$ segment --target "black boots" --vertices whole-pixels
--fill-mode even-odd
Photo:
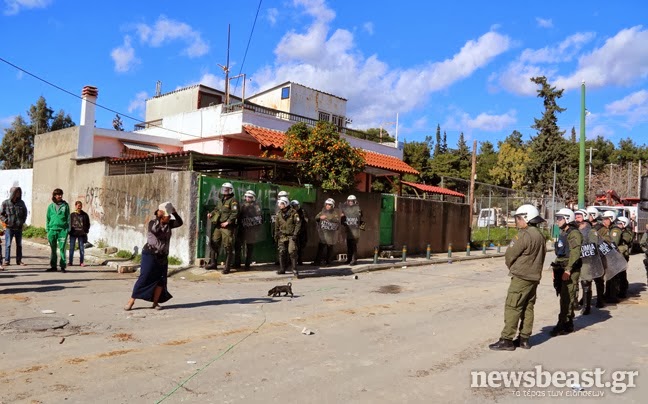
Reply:
[[[602,308],[605,306],[604,303],[604,281],[602,277],[601,277],[594,279],[594,282],[596,287],[597,299],[595,307],[598,308]]]
[[[574,330],[573,322],[571,319],[570,321],[564,322],[565,323],[560,322],[554,327],[550,333],[551,336],[553,337],[561,335],[566,335],[573,332]]]
[[[503,351],[514,351],[516,348],[512,340],[511,340],[500,338],[498,342],[489,345],[490,350]]]
[[[286,256],[285,258],[284,254],[280,254],[279,257],[279,271],[278,269],[276,273],[279,274],[285,274],[286,262]]]
[[[530,349],[531,347],[530,343],[529,342],[529,338],[525,338],[520,336],[513,341],[514,346],[523,349]]]
[[[581,314],[584,315],[589,315],[591,310],[591,300],[592,296],[591,285],[591,281],[584,281],[582,286],[583,292],[583,306]]]

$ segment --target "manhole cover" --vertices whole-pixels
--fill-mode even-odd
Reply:
[[[397,285],[387,285],[385,286],[381,286],[376,292],[380,293],[389,294],[397,294],[401,292],[401,287]]]
[[[68,325],[69,321],[63,318],[49,317],[36,317],[24,319],[15,320],[4,325],[3,328],[8,329],[13,329],[19,331],[44,331],[52,329],[59,329]]]

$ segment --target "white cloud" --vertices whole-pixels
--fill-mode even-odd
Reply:
[[[271,8],[267,10],[266,17],[269,22],[272,27],[276,24],[279,13],[278,9],[274,8]]]
[[[581,85],[581,81],[585,79],[588,89],[608,85],[628,86],[648,76],[648,30],[644,30],[640,25],[631,28],[622,30],[613,37],[608,39],[602,46],[585,55],[581,56],[578,61],[578,69],[570,75],[557,77],[554,81],[556,86],[567,90],[577,88]]]
[[[23,71],[18,71],[16,75],[16,77],[19,81],[20,80],[24,77],[24,75]]]
[[[363,24],[363,28],[365,32],[366,32],[370,35],[373,35],[374,33],[374,26],[372,22],[367,22]]]
[[[530,81],[530,77],[543,76],[551,77],[555,75],[558,69],[558,64],[571,61],[585,45],[595,37],[595,34],[591,32],[584,32],[571,35],[559,43],[552,46],[547,46],[540,49],[524,49],[518,58],[509,64],[507,68],[499,75],[490,77],[491,87],[495,87],[494,82],[502,88],[513,93],[523,95],[535,95],[537,86]]]
[[[648,122],[648,91],[644,90],[640,90],[629,95],[621,99],[606,105],[605,109],[608,114],[616,116],[621,116],[627,118],[627,126],[631,126],[638,123]]]
[[[22,9],[26,9],[45,8],[51,4],[53,0],[5,0],[6,7],[4,11],[4,15],[15,15],[19,13]]]
[[[511,127],[517,122],[516,114],[516,110],[511,110],[501,115],[497,115],[486,113],[481,113],[473,118],[467,113],[459,111],[453,116],[449,117],[442,127],[453,130],[469,132],[473,130],[477,130],[487,132],[498,132]]]
[[[140,63],[140,60],[135,57],[135,51],[131,44],[131,39],[128,35],[124,37],[124,42],[121,46],[114,48],[111,52],[111,57],[113,60],[115,65],[114,67],[115,71],[122,73],[127,72],[133,68],[136,65]]]
[[[146,103],[146,99],[151,98],[146,91],[141,91],[136,94],[134,99],[129,102],[128,108],[128,112],[131,113],[137,112],[140,116],[144,115]]]
[[[200,33],[191,28],[188,24],[170,19],[163,15],[161,15],[153,26],[145,24],[137,24],[136,29],[141,42],[153,47],[159,47],[169,42],[177,40],[185,42],[187,46],[183,51],[184,54],[191,58],[203,56],[209,51],[209,44],[203,40]]]
[[[538,17],[536,17],[536,21],[539,27],[546,28],[551,28],[553,27],[553,23],[551,19],[545,19]]]
[[[0,118],[0,130],[10,127],[16,116],[7,116],[9,117]],[[4,135],[4,131],[3,131],[0,135]]]
[[[404,113],[420,107],[431,93],[446,89],[456,82],[468,77],[511,47],[510,38],[493,31],[488,32],[476,39],[467,41],[457,53],[442,61],[429,63],[409,69],[392,69],[376,55],[365,57],[356,47],[353,34],[344,28],[332,31],[329,24],[335,16],[334,12],[326,7],[322,0],[295,0],[293,4],[305,7],[306,14],[313,16],[315,20],[302,32],[291,31],[285,34],[275,49],[276,60],[274,66],[267,66],[254,74],[252,79],[258,91],[289,80],[349,99],[346,113],[354,120],[354,127],[374,126],[385,120],[385,116],[397,112]],[[389,96],[376,96],[389,93]]]
[[[605,125],[596,125],[586,131],[588,140],[589,139],[594,139],[599,136],[603,137],[604,138],[609,138],[613,136],[614,135],[614,131],[607,126]]]

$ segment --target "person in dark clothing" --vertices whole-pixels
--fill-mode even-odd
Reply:
[[[309,221],[307,216],[304,210],[300,205],[299,200],[291,200],[291,207],[298,213],[300,220],[302,224],[297,238],[297,265],[303,265],[303,251],[307,245],[308,239],[308,235],[307,226]]]
[[[132,295],[124,309],[128,311],[132,309],[136,299],[140,299],[152,302],[151,308],[158,310],[163,308],[158,304],[171,300],[172,296],[168,291],[167,286],[169,245],[173,229],[183,225],[183,221],[169,201],[159,205],[158,209],[155,213],[155,218],[149,222],[148,227],[147,242],[142,249],[142,258],[140,270],[140,275],[133,288]]]
[[[22,198],[22,189],[19,187],[13,187],[10,191],[10,196],[8,200],[3,201],[0,210],[0,219],[6,228],[5,231],[5,246],[4,265],[10,265],[10,256],[12,239],[15,238],[16,246],[16,264],[21,265],[25,265],[22,261],[22,235],[23,227],[26,221],[27,215],[27,208]]]
[[[87,241],[87,237],[90,227],[90,223],[89,216],[82,209],[83,206],[81,201],[75,201],[75,211],[70,214],[70,238],[69,243],[70,247],[69,252],[69,265],[72,266],[75,247],[78,240],[80,262],[80,266],[84,267],[84,252],[85,244]]]

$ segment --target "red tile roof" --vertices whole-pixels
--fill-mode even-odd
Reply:
[[[279,149],[282,149],[284,144],[285,138],[285,134],[284,132],[253,126],[244,125],[243,127],[244,131],[256,139],[262,146],[267,147],[271,147]]]
[[[370,151],[363,150],[366,164],[371,167],[378,168],[402,174],[412,174],[417,175],[420,173],[398,158]],[[284,132],[248,125],[243,126],[244,131],[256,139],[262,146],[282,149],[285,141],[285,134]]]
[[[427,185],[425,184],[415,183],[404,181],[401,182],[404,184],[413,187],[421,191],[426,192],[437,194],[449,195],[450,196],[465,197],[465,195],[455,191],[445,188]]]
[[[398,158],[374,152],[370,151],[364,150],[365,161],[368,166],[379,168],[403,174],[411,174],[418,175],[419,172]]]

